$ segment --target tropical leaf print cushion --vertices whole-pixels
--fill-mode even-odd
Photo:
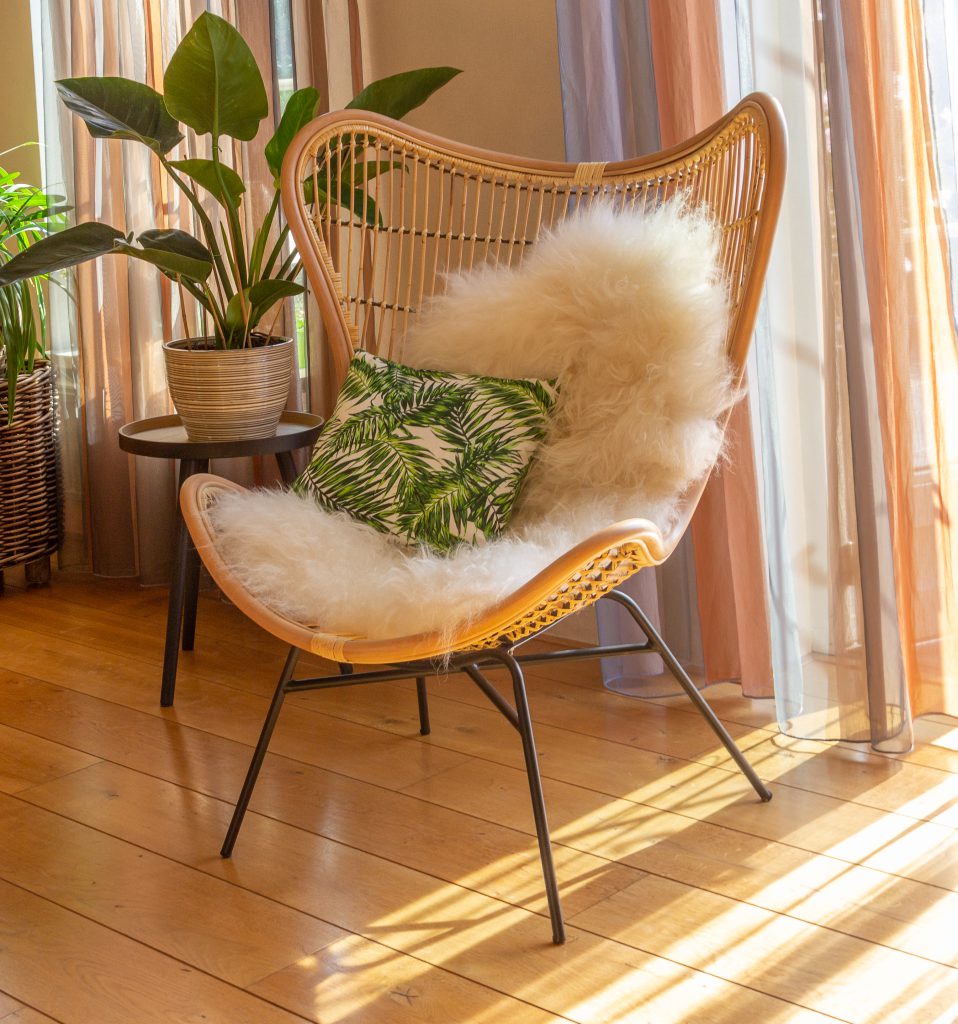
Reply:
[[[445,553],[461,543],[481,544],[503,532],[523,480],[545,431],[558,395],[555,382],[531,379],[501,379],[411,368],[359,350],[352,361],[332,415],[314,447],[310,464],[292,487],[299,493],[312,495],[324,508],[343,512],[408,544],[423,544]]]

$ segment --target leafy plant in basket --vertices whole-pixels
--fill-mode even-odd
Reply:
[[[203,344],[222,350],[245,348],[271,340],[271,328],[260,336],[254,332],[277,302],[305,291],[297,279],[300,268],[295,252],[285,254],[288,229],[274,230],[279,206],[279,177],[284,154],[297,131],[315,116],[320,96],[311,86],[290,95],[279,124],[263,153],[273,178],[273,196],[265,217],[248,236],[241,213],[245,186],[236,171],[221,159],[222,140],[252,141],[268,111],[266,89],[252,53],[240,34],[226,21],[207,12],[199,17],[176,49],[164,74],[162,94],[142,83],[118,77],[73,78],[56,82],[62,101],[85,121],[93,137],[134,141],[147,146],[192,207],[201,238],[179,229],[141,231],[135,238],[110,225],[94,221],[82,223],[40,242],[0,269],[0,286],[64,268],[107,254],[122,254],[151,263],[196,299],[212,338]],[[347,105],[402,117],[460,72],[456,68],[423,68],[373,82]],[[175,158],[171,156],[183,140],[183,126],[208,139],[209,158]],[[382,169],[363,166],[363,182]],[[344,162],[342,175],[350,175],[351,161]],[[214,201],[204,206],[204,194]]]
[[[36,365],[46,359],[46,308],[42,280],[37,276],[28,276],[7,288],[0,288],[0,372],[6,380],[6,422],[9,426],[13,421],[17,382],[21,375],[33,373]],[[49,194],[37,187],[19,182],[19,173],[0,170],[0,269],[9,264],[15,256],[65,226],[65,209],[61,197]]]

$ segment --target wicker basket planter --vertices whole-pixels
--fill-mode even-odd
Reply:
[[[30,374],[20,374],[17,386],[13,422],[8,426],[5,387],[0,398],[0,574],[4,568],[45,558],[57,549],[60,537],[60,514],[53,378],[52,368],[45,363]]]
[[[190,440],[203,441],[261,438],[273,435],[287,402],[293,364],[293,342],[288,339],[274,339],[242,349],[226,350],[204,346],[212,343],[212,339],[195,339],[190,343],[184,340],[164,343],[164,350],[169,390],[175,407],[182,420]]]

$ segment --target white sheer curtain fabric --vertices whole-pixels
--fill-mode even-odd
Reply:
[[[816,23],[809,4],[775,11],[753,0],[721,0],[727,92],[733,98],[757,89],[773,93],[783,105],[790,138],[789,176],[750,363],[755,439],[770,582],[771,633],[778,721],[783,732],[813,738],[880,739],[872,734],[856,694],[862,693],[865,674],[858,524],[866,505],[857,503],[853,475],[848,380],[836,249],[836,215],[818,81]],[[875,526],[873,504],[865,521]]]
[[[954,553],[958,431],[954,414],[956,278],[951,246],[958,233],[954,114],[958,86],[958,15],[948,0],[907,0],[883,6],[836,0],[782,7],[753,0],[721,0],[729,87],[765,89],[782,99],[790,134],[790,169],[783,212],[768,279],[767,343],[755,345],[758,387],[757,443],[762,451],[764,512],[772,578],[776,697],[780,727],[792,735],[863,742],[894,752],[912,745],[916,714],[958,711]]]

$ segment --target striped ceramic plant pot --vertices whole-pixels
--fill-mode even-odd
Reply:
[[[212,339],[192,339],[168,342],[163,345],[170,395],[190,440],[203,441],[262,438],[272,436],[287,402],[293,364],[293,342],[289,339],[261,340],[248,348],[225,350],[212,347]]]

